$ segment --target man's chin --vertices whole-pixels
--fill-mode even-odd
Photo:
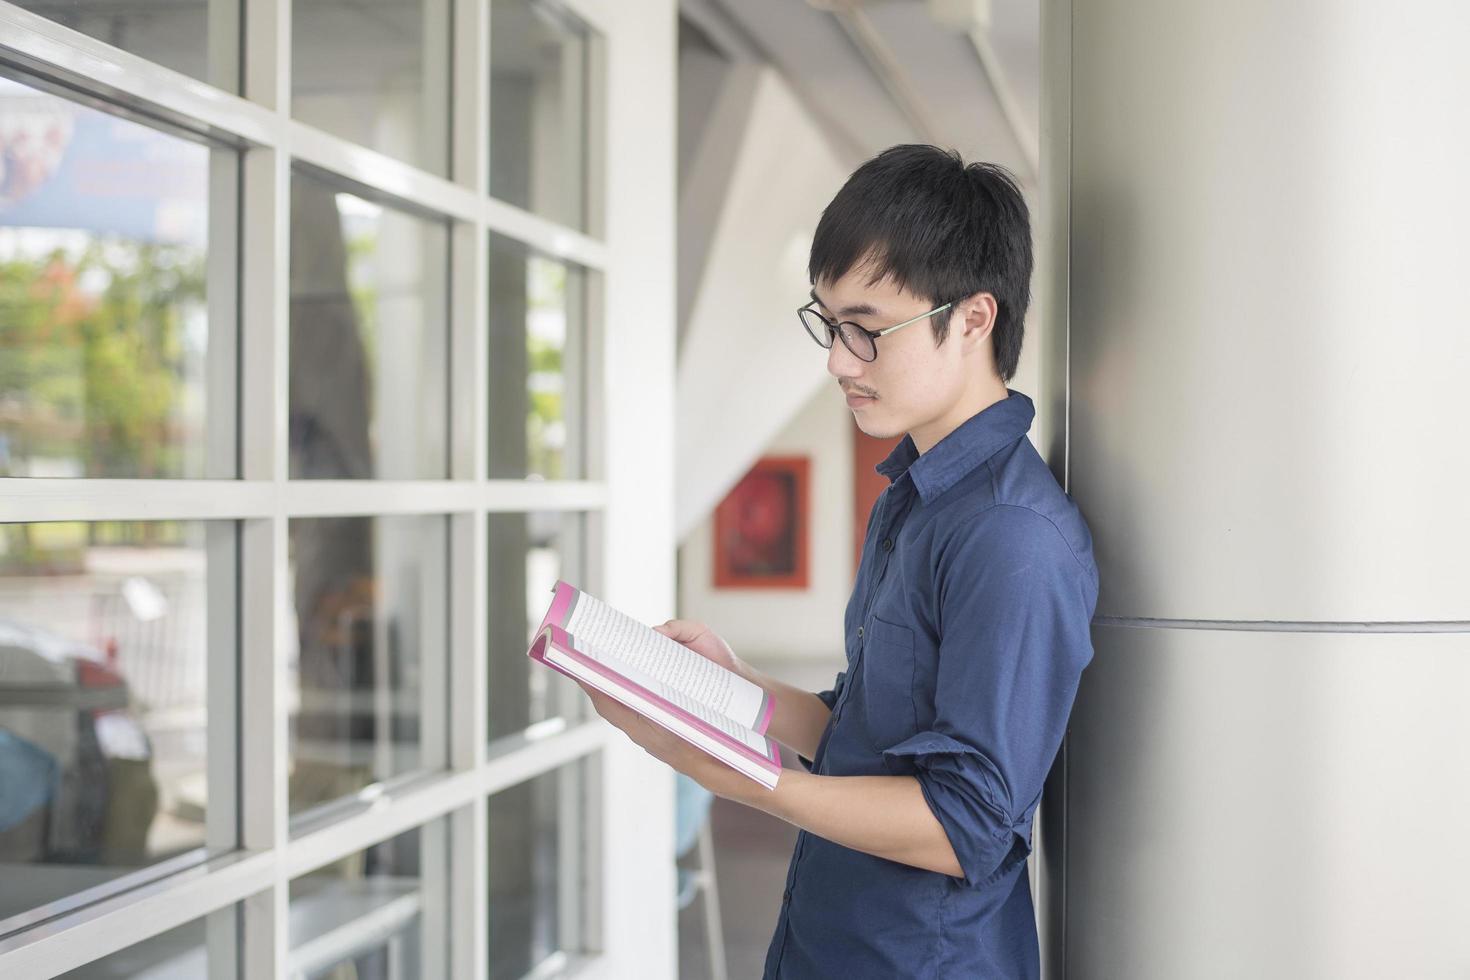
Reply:
[[[859,429],[866,435],[872,438],[883,440],[894,438],[903,435],[903,430],[895,430],[892,424],[883,420],[866,417],[866,413],[854,412],[854,420]]]

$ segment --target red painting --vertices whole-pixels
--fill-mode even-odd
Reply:
[[[760,459],[715,509],[714,585],[718,588],[772,588],[805,589],[808,585],[807,551],[809,458],[802,456],[771,456]]]

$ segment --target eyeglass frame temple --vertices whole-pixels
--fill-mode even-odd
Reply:
[[[952,301],[925,313],[916,316],[900,323],[875,332],[865,330],[875,339],[886,335],[902,327],[917,321],[934,315],[952,306]],[[852,324],[860,329],[866,329],[857,324]]]
[[[878,331],[871,331],[852,321],[843,321],[829,320],[812,306],[819,301],[814,299],[798,308],[798,314],[809,309],[821,318],[834,330],[842,324],[847,323],[868,335],[871,340],[875,340],[894,331],[917,321],[934,315],[952,306],[952,301],[925,313],[920,314],[898,324],[890,326]]]

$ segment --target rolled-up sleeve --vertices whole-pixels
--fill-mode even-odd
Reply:
[[[1079,562],[1059,530],[1044,516],[1021,506],[997,505],[968,520],[945,545],[936,560],[935,615],[939,637],[933,725],[883,750],[884,756],[911,762],[925,799],[946,833],[969,887],[979,886],[1010,869],[1031,850],[1031,820],[1047,774],[1060,746],[1082,669],[1092,659],[1090,624],[1097,596],[1096,572]]]
[[[838,673],[831,688],[820,692],[816,692],[816,696],[825,703],[830,711],[834,707],[837,696],[845,677],[846,672],[843,671]]]
[[[831,688],[815,693],[818,698],[824,702],[830,712],[834,707],[839,692],[845,679],[846,671],[838,673]],[[810,773],[812,767],[812,760],[798,754],[797,758],[801,765]]]

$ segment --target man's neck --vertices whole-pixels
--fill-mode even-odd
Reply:
[[[942,417],[910,431],[917,452],[922,455],[963,423],[991,405],[1003,400],[1009,396],[1006,385],[997,379],[992,379],[987,383],[978,385],[955,403]]]

